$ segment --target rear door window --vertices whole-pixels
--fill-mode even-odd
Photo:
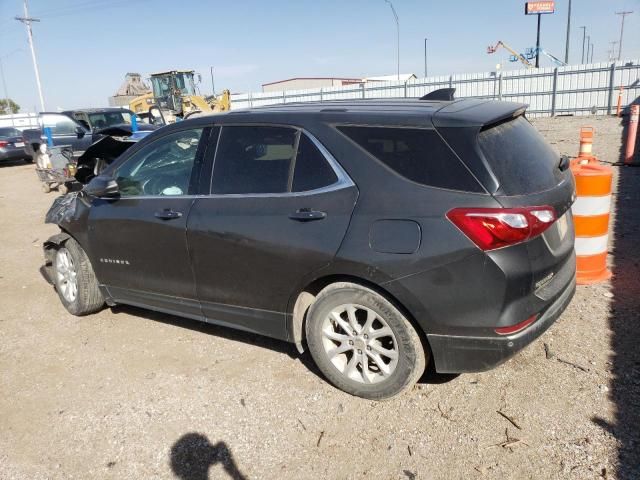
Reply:
[[[483,192],[482,188],[449,147],[444,142],[435,130],[387,127],[341,126],[337,128],[344,134],[393,171],[414,182],[427,186],[456,190],[475,192]]]
[[[260,194],[271,193],[275,194],[310,191],[336,183],[338,178],[324,156],[307,135],[297,129],[286,127],[256,126],[224,126],[220,137],[214,162],[212,184],[212,194]]]
[[[560,158],[559,154],[551,147],[537,130],[524,117],[520,116],[513,120],[499,124],[481,131],[478,137],[480,147],[488,164],[499,183],[502,191],[505,195],[518,195],[535,193],[547,190],[556,186],[560,180],[561,173],[558,167]]]

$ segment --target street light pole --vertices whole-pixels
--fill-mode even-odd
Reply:
[[[427,50],[427,44],[428,38],[425,37],[424,42],[424,75],[426,79],[428,75]]]
[[[586,37],[587,41],[587,45],[586,58],[586,62],[589,63],[590,63],[589,60],[590,46],[592,45],[590,41],[590,36],[588,36]]]
[[[214,97],[216,96],[215,91],[214,74],[214,67],[212,66],[210,66],[210,72],[211,76],[212,88],[213,95]]]
[[[591,45],[591,54],[590,63],[593,63],[594,48],[594,44],[592,42]]]
[[[582,26],[578,28],[584,29],[583,30],[583,34],[582,49],[581,63],[584,64],[585,58],[585,50],[586,30],[586,26]]]
[[[397,31],[397,79],[399,82],[400,78],[400,34],[399,19],[394,7],[390,0],[385,0],[385,2],[389,4],[395,19]]]
[[[624,11],[622,12],[616,12],[616,15],[620,15],[621,17],[621,26],[619,44],[618,57],[618,61],[622,60],[621,59],[622,45],[623,38],[624,26],[625,17],[633,13],[633,11]]]
[[[536,51],[536,55],[535,68],[539,68],[540,46],[540,38],[541,18],[541,14],[537,13],[537,30]]]
[[[38,91],[40,102],[41,111],[45,111],[45,107],[44,100],[37,61],[34,47],[32,30],[31,25],[34,22],[40,22],[39,19],[29,17],[27,2],[27,0],[24,0],[24,17],[15,17],[15,19],[25,24],[27,31],[29,44],[32,56]]]
[[[568,7],[567,27],[566,32],[566,38],[565,59],[565,63],[568,64],[569,62],[570,37],[571,20],[571,16],[572,0],[569,0]]]

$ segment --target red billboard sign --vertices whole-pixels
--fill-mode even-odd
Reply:
[[[534,1],[530,2],[525,2],[525,15],[542,14],[549,14],[554,13],[555,9],[555,1]]]

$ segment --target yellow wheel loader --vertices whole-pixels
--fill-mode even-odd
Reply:
[[[150,123],[173,123],[178,119],[183,119],[194,113],[208,113],[225,111],[230,109],[230,91],[225,89],[220,97],[213,96],[205,98],[196,92],[193,70],[173,70],[151,74],[150,78],[152,92],[140,96],[131,101],[129,106],[131,110],[143,118],[148,114]]]

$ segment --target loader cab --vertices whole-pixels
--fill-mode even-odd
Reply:
[[[182,112],[182,97],[196,95],[196,92],[193,71],[171,71],[154,74],[152,74],[150,79],[154,98],[160,108],[172,110],[178,114]]]

